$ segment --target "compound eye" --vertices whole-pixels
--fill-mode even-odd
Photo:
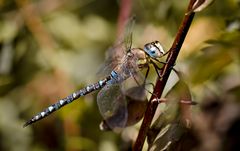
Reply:
[[[151,50],[151,54],[155,54],[157,52],[155,50]]]

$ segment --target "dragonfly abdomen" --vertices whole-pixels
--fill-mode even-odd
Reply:
[[[25,127],[42,119],[49,115],[55,111],[77,99],[87,94],[100,89],[106,85],[108,81],[113,80],[112,77],[113,79],[112,75],[109,76],[105,78],[106,79],[101,80],[94,84],[89,85],[82,89],[73,93],[65,98],[60,100],[56,103],[50,106],[43,111],[39,113],[34,116],[29,120],[25,123],[23,127]]]

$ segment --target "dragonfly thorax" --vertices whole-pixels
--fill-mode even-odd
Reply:
[[[137,48],[133,48],[131,51],[131,53],[137,58],[136,62],[137,60],[137,64],[139,68],[142,68],[143,67],[148,63],[146,53],[145,54],[144,50]]]
[[[159,41],[153,41],[155,42],[147,43],[144,47],[144,51],[152,58],[159,58],[163,56],[164,52],[164,51]]]

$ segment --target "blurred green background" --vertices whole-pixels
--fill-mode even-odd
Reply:
[[[81,98],[45,119],[31,126],[25,128],[21,127],[25,121],[49,105],[90,83],[95,82],[101,78],[97,73],[105,59],[105,52],[114,42],[116,38],[117,22],[120,6],[120,1],[114,0],[14,0],[0,0],[0,151],[66,151],[89,150],[109,151],[126,150],[132,145],[128,141],[137,136],[139,125],[127,128],[123,134],[116,134],[112,132],[103,132],[99,130],[99,124],[102,120],[96,104],[96,92]],[[199,117],[199,113],[205,113],[200,105],[211,100],[225,104],[233,104],[236,108],[236,112],[232,113],[232,109],[228,110],[230,115],[239,115],[240,85],[240,5],[238,0],[223,0],[217,1],[205,10],[196,14],[194,20],[181,51],[175,68],[183,73],[185,81],[189,86],[194,100],[200,104],[193,107],[193,117],[199,121],[192,121],[196,123],[202,120],[209,120],[204,122],[211,122],[210,118]],[[148,42],[155,40],[159,40],[167,51],[170,47],[186,10],[188,1],[166,0],[134,0],[132,4],[132,12],[137,18],[133,33],[133,46],[141,47]],[[215,126],[219,128],[222,124]]]

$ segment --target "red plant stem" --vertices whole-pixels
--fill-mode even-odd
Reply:
[[[120,7],[120,11],[118,16],[117,29],[117,39],[118,41],[121,37],[122,33],[124,33],[124,32],[126,25],[127,22],[130,17],[132,6],[132,0],[121,0]]]
[[[196,0],[190,0],[187,12],[191,12],[190,13],[186,13],[178,31],[178,32],[174,41],[171,48],[170,48],[166,63],[165,65],[164,63],[163,69],[161,73],[162,78],[157,80],[157,82],[153,92],[154,95],[151,97],[146,110],[143,121],[140,128],[135,144],[133,146],[133,150],[136,151],[141,151],[145,140],[146,136],[151,124],[158,105],[158,103],[154,103],[155,96],[161,97],[163,91],[173,66],[175,65],[176,60],[181,48],[186,36],[192,22],[195,13],[190,11],[193,5]]]

